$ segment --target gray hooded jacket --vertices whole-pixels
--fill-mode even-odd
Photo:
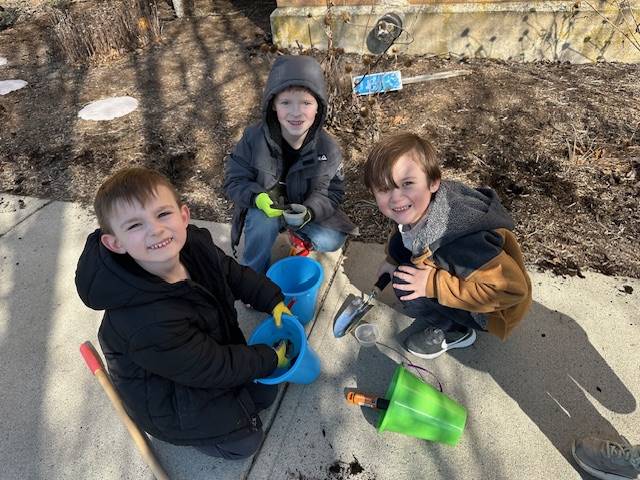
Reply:
[[[231,237],[233,247],[239,243],[247,210],[255,207],[255,198],[259,193],[277,191],[281,179],[286,183],[286,195],[288,202],[302,204],[313,211],[313,221],[322,226],[347,233],[357,234],[356,227],[338,206],[344,198],[344,182],[341,152],[335,141],[322,127],[327,112],[327,97],[322,69],[315,59],[307,56],[281,56],[274,62],[266,84],[262,102],[262,121],[247,128],[225,163],[224,192],[234,203]],[[285,179],[281,178],[284,170],[281,129],[272,106],[274,97],[280,92],[291,86],[301,86],[311,90],[318,102],[318,112],[301,148],[299,158],[289,169]]]

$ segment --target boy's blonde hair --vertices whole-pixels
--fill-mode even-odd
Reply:
[[[434,181],[441,180],[441,171],[435,149],[431,143],[418,135],[411,133],[398,133],[386,137],[374,145],[368,156],[364,168],[364,182],[369,191],[387,191],[398,187],[393,180],[392,169],[398,159],[408,153],[413,153],[414,157],[425,173],[429,185]]]
[[[179,207],[183,205],[175,188],[167,178],[157,171],[141,167],[132,167],[120,170],[107,179],[99,188],[94,201],[94,210],[102,233],[114,234],[109,221],[115,207],[118,202],[132,203],[137,202],[144,206],[148,200],[155,196],[159,186],[165,186],[170,190]]]

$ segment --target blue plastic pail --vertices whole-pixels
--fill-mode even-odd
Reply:
[[[320,286],[323,280],[323,269],[319,262],[311,258],[300,256],[293,256],[283,258],[272,265],[265,274],[280,287],[285,297],[285,304],[289,304],[291,300],[295,300],[292,309],[292,313],[304,325],[314,318],[317,298]]]
[[[308,344],[304,329],[301,324],[295,317],[284,314],[282,318],[282,325],[280,329],[276,326],[272,317],[266,318],[255,330],[248,341],[248,345],[265,344],[272,347],[283,339],[289,340],[293,346],[291,357],[295,359],[289,369],[276,369],[270,376],[255,380],[258,382],[271,385],[286,382],[304,384],[312,383],[319,375],[321,370],[319,357]]]

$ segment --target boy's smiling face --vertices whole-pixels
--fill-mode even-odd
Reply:
[[[408,152],[397,159],[391,170],[393,181],[398,186],[387,191],[377,190],[373,192],[379,209],[385,216],[402,225],[415,225],[425,214],[433,195],[438,189],[440,185],[440,180],[429,182],[423,169],[414,158],[415,152]]]
[[[185,205],[179,207],[171,191],[165,186],[159,184],[154,195],[143,205],[136,201],[130,203],[122,201],[115,205],[109,221],[113,234],[102,234],[101,241],[111,251],[121,254],[127,253],[141,266],[150,273],[160,274],[175,267],[179,261],[179,254],[185,243],[187,235],[186,231],[190,216],[189,209]]]
[[[314,123],[316,115],[318,111],[318,103],[314,95],[305,89],[301,88],[291,88],[283,91],[277,94],[273,102],[273,106],[280,124],[283,138],[294,148],[299,148],[302,144],[307,133]]]

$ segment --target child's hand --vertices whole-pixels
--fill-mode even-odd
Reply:
[[[255,197],[255,203],[257,208],[264,212],[267,217],[272,218],[280,216],[283,214],[283,210],[279,209],[275,209],[270,206],[273,205],[273,201],[266,192],[262,192]]]
[[[273,347],[278,359],[277,368],[289,368],[291,363],[291,359],[287,357],[288,340],[284,339],[280,341]]]
[[[280,329],[282,325],[282,313],[292,315],[292,314],[288,307],[283,302],[279,302],[274,308],[272,312],[272,315],[274,319],[275,325]]]
[[[403,284],[393,283],[393,287],[399,290],[411,292],[411,293],[400,298],[400,300],[405,301],[411,300],[426,296],[425,293],[427,281],[432,270],[436,270],[433,267],[425,265],[418,267],[407,266],[403,265],[398,267],[393,276],[407,282]]]

